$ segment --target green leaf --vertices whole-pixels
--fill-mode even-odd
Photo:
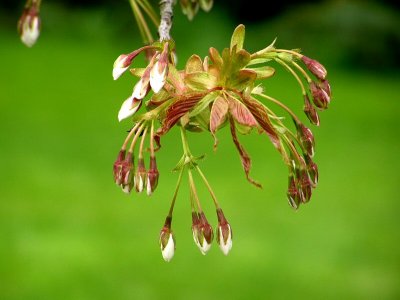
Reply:
[[[216,49],[212,47],[209,50],[209,56],[213,64],[219,69],[221,68],[223,64],[223,60],[217,49]]]
[[[129,70],[133,76],[140,77],[142,77],[146,68],[133,68]]]
[[[229,87],[234,88],[240,91],[244,90],[247,86],[253,82],[257,77],[257,75],[255,71],[248,69],[243,69],[236,73],[230,78],[228,83],[227,84]]]
[[[173,64],[169,64],[168,76],[167,80],[177,91],[179,95],[185,88],[185,85],[181,75]]]
[[[211,92],[201,99],[194,107],[189,114],[189,117],[193,117],[197,115],[203,111],[208,108],[209,104],[214,101],[217,97],[219,93],[220,92]]]
[[[186,74],[198,72],[202,72],[203,70],[203,66],[201,58],[197,55],[192,55],[188,60],[185,67],[185,72]]]
[[[232,36],[230,45],[230,49],[233,49],[236,44],[236,51],[239,51],[244,48],[243,47],[245,35],[245,27],[242,23],[235,28],[235,29]]]
[[[251,70],[257,73],[257,79],[265,79],[273,76],[275,72],[275,69],[269,66],[262,66],[262,67],[246,69],[244,70]]]
[[[210,89],[214,87],[215,87],[216,81],[216,77],[206,72],[195,72],[197,73],[186,74],[184,79],[186,86],[195,91],[202,91]]]

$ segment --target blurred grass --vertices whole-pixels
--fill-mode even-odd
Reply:
[[[279,157],[265,137],[255,135],[240,137],[252,155],[254,165],[252,175],[263,183],[264,189],[260,191],[246,183],[240,163],[229,136],[225,131],[220,133],[220,145],[217,153],[212,152],[212,138],[205,135],[189,137],[197,154],[208,153],[203,167],[234,230],[234,247],[229,256],[224,258],[215,244],[206,258],[202,256],[192,241],[187,187],[183,188],[178,199],[174,220],[177,245],[176,255],[169,265],[162,260],[157,242],[159,233],[169,206],[176,178],[170,171],[180,156],[176,129],[164,138],[158,158],[161,175],[159,188],[151,198],[140,195],[125,196],[112,182],[111,167],[130,122],[118,123],[116,117],[120,104],[130,93],[134,81],[128,75],[116,82],[111,81],[111,67],[116,56],[130,49],[130,41],[112,45],[103,37],[93,36],[90,31],[76,40],[73,31],[68,39],[44,33],[35,48],[27,49],[20,44],[16,35],[1,31],[0,112],[0,195],[0,299],[241,299],[398,299],[400,295],[400,251],[398,225],[399,145],[399,74],[345,72],[327,64],[335,98],[329,110],[321,114],[322,126],[314,130],[317,143],[316,160],[320,168],[321,180],[311,202],[295,212],[290,209],[285,198],[287,173]],[[182,64],[192,51],[204,55],[211,44],[219,49],[228,44],[232,27],[225,19],[199,17],[196,24],[174,27]],[[300,110],[301,98],[295,82],[280,69],[277,77],[267,84],[267,91]],[[216,223],[209,197],[198,181],[198,187],[210,222]],[[210,35],[199,34],[205,26],[211,26]],[[253,47],[269,44],[270,40],[263,41]],[[187,39],[188,33],[200,38]]]

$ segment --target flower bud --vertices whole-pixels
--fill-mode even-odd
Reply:
[[[158,93],[163,87],[166,81],[168,73],[168,58],[169,54],[168,43],[164,43],[164,48],[158,59],[152,68],[150,74],[150,83],[151,87],[154,92],[154,93]]]
[[[297,128],[297,131],[299,138],[302,147],[310,157],[313,157],[314,153],[314,145],[315,147],[314,137],[310,129],[305,126],[303,125],[305,124],[299,123],[301,124],[296,124]]]
[[[205,11],[207,12],[210,11],[213,5],[213,0],[199,0],[200,7]]]
[[[203,255],[204,255],[208,252],[211,247],[211,245],[213,238],[213,230],[209,223],[208,222],[203,212],[202,212],[198,214],[194,212],[192,214],[192,227],[193,237],[196,244],[200,250]]]
[[[329,97],[331,97],[331,88],[328,80],[322,80],[320,83],[320,87],[324,90]]]
[[[114,80],[117,80],[128,68],[131,64],[132,62],[133,56],[124,54],[121,54],[116,60],[114,63],[113,68],[113,76]]]
[[[307,167],[307,171],[311,182],[314,187],[317,185],[318,181],[319,174],[318,172],[318,168],[317,164],[313,162],[311,158],[307,156],[305,156],[305,159]]]
[[[126,193],[130,193],[132,189],[134,180],[134,168],[133,157],[132,152],[128,152],[126,156],[124,161],[122,162],[121,175],[121,186],[122,190]]]
[[[232,247],[232,231],[230,225],[227,221],[221,209],[219,207],[217,210],[218,224],[218,226],[216,231],[217,241],[222,252],[227,256]]]
[[[153,193],[156,188],[158,184],[159,174],[159,172],[157,168],[156,158],[152,156],[151,158],[150,156],[150,165],[149,169],[147,173],[147,195],[149,196]]]
[[[147,180],[147,175],[143,158],[139,158],[138,165],[135,176],[135,181],[134,179],[135,187],[136,191],[140,193],[144,190]]]
[[[311,73],[321,80],[324,80],[327,75],[327,72],[323,65],[321,64],[317,61],[309,58],[303,55],[301,59]]]
[[[304,98],[304,112],[311,123],[317,126],[321,125],[320,124],[319,116],[316,110],[312,105],[309,100],[308,95],[305,95]]]
[[[301,187],[302,195],[303,196],[301,200],[304,203],[308,202],[310,200],[312,193],[312,185],[310,179],[306,170],[304,170],[300,172],[299,183]]]
[[[140,108],[142,104],[142,101],[138,99],[136,99],[133,95],[128,98],[128,99],[124,101],[119,111],[118,116],[118,120],[121,121],[131,116],[137,112]]]
[[[321,109],[325,109],[327,108],[329,103],[330,103],[330,98],[327,92],[321,87],[314,82],[311,82],[310,87],[311,92],[315,106],[316,106]]]
[[[289,178],[288,188],[287,195],[288,201],[292,208],[296,209],[297,210],[301,202],[300,198],[301,198],[300,192],[297,188],[296,181],[293,175],[290,175]]]
[[[113,168],[114,180],[117,185],[121,185],[122,181],[122,167],[125,156],[126,151],[121,149],[116,160],[114,163]]]
[[[171,229],[171,217],[167,217],[167,218],[163,227],[160,233],[160,235],[159,242],[163,258],[166,262],[169,262],[173,258],[175,250],[175,242],[172,230]]]
[[[149,81],[150,83],[150,78],[151,66],[148,66],[145,70],[142,76],[139,81],[138,81],[134,87],[133,91],[132,96],[137,99],[142,99],[147,95],[150,90],[150,86]]]
[[[40,21],[38,8],[33,4],[29,7],[25,8],[22,15],[19,20],[18,25],[18,29],[20,36],[21,40],[26,46],[31,47],[35,44],[40,34]]]

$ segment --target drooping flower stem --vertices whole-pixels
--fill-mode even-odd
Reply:
[[[142,138],[141,139],[140,146],[139,150],[138,159],[142,159],[143,157],[143,149],[144,143],[146,136],[148,128],[149,127],[146,127],[143,132]]]
[[[133,148],[134,148],[138,138],[139,138],[140,135],[143,129],[144,125],[145,124],[141,124],[141,125],[138,130],[137,130],[133,139],[130,146],[129,151],[129,152],[133,153]]]
[[[312,81],[311,77],[310,77],[304,69],[298,64],[294,61],[292,61],[292,63],[303,75],[306,79],[308,83],[311,83]]]
[[[137,3],[135,2],[138,0],[130,0],[130,2],[134,16],[138,25],[142,38],[144,43],[152,43],[154,40],[151,33],[146,21]]]
[[[276,52],[282,52],[291,54],[299,58],[301,58],[303,55],[295,51],[283,49],[275,49]]]
[[[174,0],[161,0],[159,3],[160,7],[160,11],[161,19],[160,24],[158,29],[160,38],[160,41],[169,40],[171,39],[170,34],[170,32],[172,25],[173,10]]]
[[[148,0],[137,0],[137,2],[142,9],[144,10],[151,20],[156,27],[158,27],[160,22],[158,18],[158,16],[151,5],[148,2]]]
[[[140,122],[136,124],[130,131],[123,144],[121,148],[121,150],[125,150],[129,141],[140,125],[141,124]]]
[[[192,173],[189,167],[188,172],[189,182],[191,193],[196,202],[196,203],[199,213],[203,212],[200,202],[198,197],[196,188],[194,182]]]
[[[150,155],[151,157],[155,157],[154,144],[154,120],[151,121],[150,136]]]
[[[175,190],[171,204],[168,215],[168,217],[172,218],[173,211],[176,200],[180,186],[184,169],[186,167],[182,167],[179,172],[179,174],[176,187]]]
[[[287,63],[280,59],[279,58],[275,58],[276,63],[277,62],[287,69],[295,78],[298,82],[301,88],[303,96],[307,94],[306,90],[302,81],[297,74]]]
[[[266,99],[276,104],[282,108],[289,113],[296,123],[301,123],[301,122],[298,117],[294,114],[292,110],[291,110],[285,105],[278,100],[274,98],[264,94],[258,94],[258,96],[262,96],[261,97]]]
[[[198,165],[196,165],[196,169],[203,180],[213,200],[215,206],[218,210],[220,208],[219,204],[215,195],[207,179],[201,170]]]
[[[191,153],[189,147],[187,139],[185,127],[181,126],[181,134],[182,144],[185,157],[186,155],[189,159],[191,157]]]

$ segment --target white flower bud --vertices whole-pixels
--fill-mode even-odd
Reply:
[[[140,100],[135,99],[135,97],[131,96],[126,100],[124,101],[119,111],[118,116],[118,120],[121,121],[131,116],[140,108],[142,101]]]

